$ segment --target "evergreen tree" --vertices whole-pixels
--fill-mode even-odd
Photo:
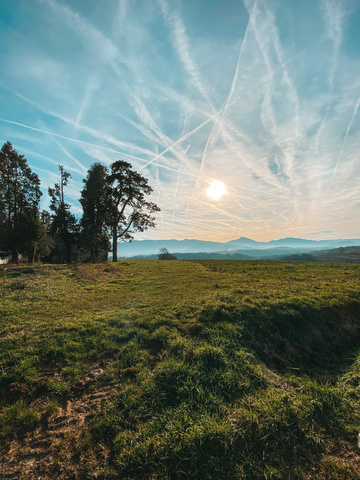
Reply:
[[[133,170],[131,164],[119,160],[110,165],[111,173],[108,177],[109,184],[106,203],[107,207],[107,221],[108,225],[111,229],[112,243],[113,261],[117,262],[117,244],[119,239],[123,241],[132,241],[134,232],[138,231],[142,232],[149,228],[155,227],[154,218],[152,214],[161,210],[156,204],[145,200],[145,196],[150,194],[153,190],[148,184],[148,180],[139,173]]]
[[[40,218],[37,219],[35,226],[37,232],[36,237],[31,244],[32,249],[31,252],[31,258],[30,256],[32,263],[41,261],[40,260],[44,257],[48,256],[52,250],[53,244],[51,237],[48,233],[45,223],[43,221],[43,215],[41,214]]]
[[[108,252],[110,247],[109,240],[109,230],[106,224],[108,182],[107,178],[109,173],[107,168],[99,163],[94,163],[88,171],[87,177],[83,181],[84,187],[81,193],[80,202],[83,208],[83,215],[80,223],[82,230],[83,246],[91,251],[91,262],[98,262],[100,252]]]
[[[39,177],[31,171],[24,156],[18,154],[10,142],[6,142],[3,146],[0,153],[0,250],[11,253],[12,263],[19,263],[19,254],[25,254],[29,252],[29,247],[35,242],[39,233],[39,204],[41,196]]]
[[[76,247],[77,243],[78,228],[75,216],[70,211],[70,205],[65,202],[64,189],[68,184],[68,181],[71,175],[65,171],[63,166],[59,165],[60,175],[60,183],[56,183],[53,188],[49,188],[48,190],[50,198],[50,209],[54,212],[51,216],[50,232],[54,240],[56,250],[55,252],[58,256],[59,263],[71,263],[72,259],[72,253],[73,247]]]

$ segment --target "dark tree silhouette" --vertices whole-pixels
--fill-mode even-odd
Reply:
[[[31,243],[31,248],[32,256],[28,258],[31,258],[32,263],[40,261],[42,257],[48,256],[51,251],[53,244],[51,237],[48,233],[46,226],[43,220],[43,212],[42,212],[36,223],[37,234],[35,239]]]
[[[83,215],[80,223],[82,230],[82,246],[90,250],[92,263],[98,262],[100,252],[108,252],[110,248],[109,235],[109,230],[106,223],[108,210],[107,206],[108,190],[109,185],[107,178],[109,173],[107,168],[99,163],[94,163],[88,171],[86,179],[83,180],[84,186],[82,191],[80,200],[83,210]]]
[[[29,254],[29,245],[35,246],[41,233],[41,223],[39,217],[39,204],[41,196],[39,177],[31,171],[24,156],[18,154],[10,142],[6,142],[3,146],[0,153],[0,250],[11,253],[12,263],[19,263],[19,254]],[[31,256],[34,258],[34,251]]]
[[[70,211],[70,205],[65,202],[64,191],[64,187],[68,186],[68,181],[71,175],[65,171],[63,166],[59,165],[60,175],[60,183],[56,183],[53,188],[49,188],[48,191],[50,198],[50,209],[54,212],[51,216],[51,222],[50,231],[55,243],[55,246],[58,252],[60,263],[71,263],[72,257],[71,253],[74,246],[76,246],[77,240],[78,228],[75,216]]]
[[[158,259],[161,260],[177,260],[177,257],[169,252],[166,248],[161,248],[158,255]]]
[[[151,194],[152,189],[148,184],[148,180],[139,173],[133,170],[131,164],[121,160],[114,162],[111,166],[111,173],[108,177],[109,183],[107,197],[107,206],[108,210],[107,221],[111,230],[113,261],[117,262],[117,246],[118,240],[125,241],[132,241],[134,232],[142,232],[149,228],[155,227],[155,218],[151,215],[161,209],[154,203],[146,201],[145,197]]]

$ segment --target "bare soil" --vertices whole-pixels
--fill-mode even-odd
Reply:
[[[97,411],[101,410],[108,401],[117,395],[115,384],[93,388],[103,373],[103,369],[96,364],[79,383],[73,387],[71,399],[64,399],[59,401],[59,407],[55,413],[47,418],[40,417],[37,428],[23,438],[14,438],[0,453],[1,457],[0,466],[0,480],[38,480],[78,478],[77,472],[78,468],[78,461],[75,454],[69,448],[69,442],[73,443],[80,439],[86,425]],[[29,405],[39,412],[44,411],[48,398],[39,398]]]

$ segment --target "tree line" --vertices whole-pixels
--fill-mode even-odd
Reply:
[[[142,232],[149,228],[156,227],[154,214],[160,210],[156,204],[147,200],[152,191],[147,179],[133,169],[131,164],[121,160],[115,161],[109,168],[98,162],[91,165],[83,182],[84,186],[80,193],[80,202],[83,212],[79,220],[71,211],[71,206],[66,200],[65,192],[71,175],[59,164],[59,182],[48,190],[50,200],[49,211],[45,210],[40,211],[40,202],[42,194],[38,175],[31,171],[26,159],[15,150],[10,142],[5,142],[0,153],[0,255],[5,258],[10,256],[13,263],[18,263],[21,257],[25,257],[31,262],[44,261],[58,263],[86,260],[96,262],[107,258],[108,251],[112,250],[113,261],[117,261],[117,245],[119,241],[131,241],[135,232]]]

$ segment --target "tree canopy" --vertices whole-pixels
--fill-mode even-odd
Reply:
[[[103,165],[99,163],[94,163],[88,171],[86,179],[83,180],[84,186],[82,191],[80,200],[83,210],[83,215],[81,220],[82,236],[82,246],[90,250],[92,262],[98,262],[100,252],[104,251],[108,251],[110,247],[107,220],[108,211],[107,204],[109,183],[108,185],[108,169]]]
[[[72,262],[75,252],[79,259],[79,251],[83,250],[83,259],[88,251],[92,262],[96,262],[109,251],[111,242],[113,261],[117,261],[117,246],[119,241],[132,241],[136,232],[142,232],[149,228],[155,227],[154,213],[160,210],[156,204],[146,199],[153,191],[147,179],[133,169],[131,164],[121,160],[116,161],[110,165],[110,169],[98,162],[92,164],[87,173],[79,201],[83,210],[81,220],[76,218],[65,198],[65,190],[72,176],[59,164],[60,181],[48,189],[50,200],[50,213],[44,210],[39,214],[39,205],[41,194],[39,177],[31,171],[25,158],[14,150],[9,141],[3,145],[0,155],[0,254],[6,255],[11,254],[13,262],[18,262],[20,254],[27,257],[31,262],[46,256],[47,261]]]
[[[154,203],[146,200],[146,196],[150,195],[153,190],[148,184],[148,180],[139,173],[133,170],[131,165],[127,162],[118,160],[111,165],[111,172],[107,179],[109,183],[107,196],[108,218],[108,224],[111,230],[113,261],[117,261],[117,246],[118,240],[127,241],[132,241],[134,232],[142,232],[149,228],[155,227],[155,218],[153,214],[161,209]]]
[[[26,251],[33,250],[40,234],[39,203],[42,194],[40,190],[40,181],[38,176],[31,171],[24,156],[18,154],[10,142],[6,142],[3,146],[0,153],[0,249],[5,253],[10,253],[12,257],[12,262],[18,262],[20,254]]]
[[[49,188],[48,191],[50,198],[50,210],[54,212],[51,216],[50,232],[54,239],[58,251],[59,259],[61,263],[65,262],[69,263],[73,260],[71,255],[73,245],[76,243],[75,238],[77,231],[77,224],[75,216],[70,211],[70,204],[65,202],[64,188],[68,185],[69,178],[71,178],[70,174],[63,169],[65,168],[61,165],[59,166],[60,176],[60,183],[55,183],[54,188]]]

